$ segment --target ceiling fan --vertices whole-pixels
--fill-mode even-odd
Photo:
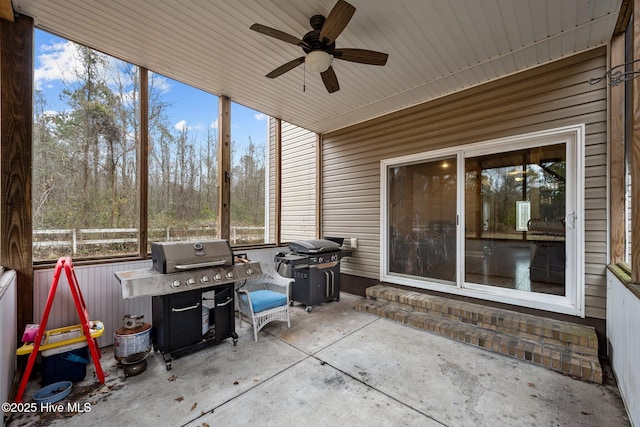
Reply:
[[[384,66],[389,54],[364,49],[346,48],[336,48],[335,40],[342,32],[349,22],[355,12],[355,7],[343,0],[338,0],[326,18],[321,15],[315,15],[309,19],[313,30],[304,35],[301,39],[276,29],[259,24],[253,24],[250,29],[266,35],[301,47],[306,55],[295,59],[275,69],[265,76],[269,78],[275,78],[293,69],[304,62],[313,71],[320,73],[323,82],[328,92],[332,93],[340,90],[337,77],[331,65],[333,59],[337,59],[364,64]]]

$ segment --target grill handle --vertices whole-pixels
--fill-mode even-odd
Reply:
[[[200,263],[177,265],[176,264],[175,269],[180,270],[187,270],[196,268],[209,267],[215,266],[226,265],[228,261],[229,260],[218,260],[220,261],[215,261]]]
[[[228,298],[226,301],[220,304],[216,304],[216,307],[222,307],[227,305],[234,300],[232,299],[234,298]]]
[[[181,308],[177,308],[173,307],[171,310],[173,311],[171,312],[181,312],[196,309],[200,306],[200,303],[196,303],[195,305],[187,307]]]

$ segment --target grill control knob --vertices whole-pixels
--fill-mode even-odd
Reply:
[[[201,283],[207,283],[209,280],[208,276],[205,275],[201,277],[200,280]]]
[[[194,278],[190,278],[188,279],[187,279],[185,283],[187,286],[191,286],[191,285],[195,284],[195,280]]]
[[[247,276],[251,276],[253,273],[252,269],[251,268],[247,268],[246,271]]]
[[[178,288],[181,284],[179,280],[175,280],[171,283],[171,287],[174,288]]]
[[[227,273],[226,273],[225,277],[228,279],[232,279],[234,276],[233,272],[229,272]]]
[[[331,259],[332,261],[336,261],[337,260],[337,256],[338,255],[335,254],[331,255]]]
[[[215,281],[220,281],[222,277],[219,273],[216,273],[214,277],[213,277]]]

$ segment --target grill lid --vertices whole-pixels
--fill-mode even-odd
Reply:
[[[151,252],[153,264],[153,269],[164,274],[206,267],[219,266],[228,266],[233,264],[233,253],[227,240],[211,240],[198,242],[191,241],[177,242],[162,242],[152,243]]]
[[[289,249],[295,253],[308,254],[314,254],[330,252],[336,252],[341,250],[339,244],[333,241],[328,240],[324,239],[315,239],[317,240],[295,241],[289,243]]]

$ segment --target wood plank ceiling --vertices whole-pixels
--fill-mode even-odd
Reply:
[[[310,29],[309,18],[316,14],[328,15],[336,0],[197,0],[180,2],[173,0],[13,0],[14,11],[33,17],[37,27],[215,94],[228,96],[235,102],[316,132],[324,133],[458,91],[608,43],[613,32],[622,0],[348,0],[358,10],[336,42],[338,48],[351,47],[381,51],[389,54],[388,65],[381,67],[334,60],[333,65],[341,90],[328,94],[319,76],[301,66],[273,80],[264,76],[277,67],[304,54],[299,47],[249,30],[252,23],[260,23],[301,38]]]

